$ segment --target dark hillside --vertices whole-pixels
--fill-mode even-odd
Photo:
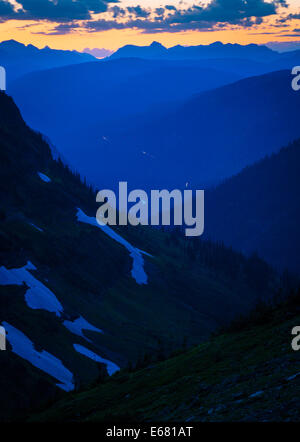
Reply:
[[[227,180],[213,190],[207,193],[206,204],[206,235],[214,239],[221,240],[236,249],[248,254],[256,251],[261,256],[280,270],[287,268],[296,273],[300,274],[300,263],[299,258],[300,248],[299,235],[300,213],[300,197],[299,193],[300,181],[300,141],[298,140],[285,148],[281,149],[279,153],[271,155],[253,165],[246,168],[237,175]]]
[[[117,228],[117,232],[135,247],[135,254],[140,255],[139,248],[153,255],[143,257],[140,271],[146,274],[146,284],[138,283],[132,273],[132,257],[123,245],[106,234],[97,226],[77,221],[78,207],[93,220],[97,209],[94,190],[86,185],[63,164],[52,159],[50,148],[42,136],[32,131],[24,122],[11,98],[1,92],[0,97],[0,284],[0,323],[8,328],[8,351],[1,353],[1,362],[5,367],[5,376],[0,378],[0,403],[6,403],[11,396],[15,397],[13,408],[1,408],[1,419],[6,419],[15,413],[60,394],[55,386],[62,373],[76,389],[104,375],[110,368],[123,367],[149,357],[165,356],[182,345],[190,346],[203,340],[215,329],[226,324],[237,315],[250,309],[258,300],[271,297],[281,284],[279,276],[261,260],[252,261],[226,248],[210,243],[197,242],[197,247],[172,234],[146,228]],[[55,367],[59,363],[60,370],[47,374],[28,361],[29,356],[36,355],[40,364],[45,356],[55,358]],[[19,373],[26,371],[23,384],[19,389]],[[86,352],[90,357],[78,352],[83,346]],[[86,323],[80,330],[78,321]],[[46,393],[40,399],[40,389]]]
[[[269,307],[256,313],[248,323],[245,317],[241,327],[225,331],[187,352],[182,352],[163,362],[157,363],[140,370],[131,372],[125,371],[85,392],[71,395],[29,418],[31,422],[146,422],[186,422],[190,425],[195,422],[300,422],[299,406],[300,378],[299,352],[292,350],[292,329],[300,324],[299,293],[291,301],[273,308]]]

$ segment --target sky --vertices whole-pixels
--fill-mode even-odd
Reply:
[[[155,40],[169,47],[177,44],[188,45],[207,44],[217,41],[245,44],[252,43],[264,44],[271,41],[282,42],[300,41],[300,0],[204,0],[200,1],[188,0],[0,0],[0,41],[14,39],[26,44],[31,43],[40,48],[47,45],[53,48],[83,50],[87,48],[103,48],[114,50],[126,44],[148,45]]]

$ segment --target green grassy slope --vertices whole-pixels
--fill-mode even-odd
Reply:
[[[72,394],[44,411],[30,417],[30,421],[38,422],[51,421],[90,421],[94,422],[107,421],[111,422],[174,421],[300,421],[300,364],[299,353],[291,349],[291,329],[300,324],[299,306],[290,306],[269,312],[270,318],[263,316],[257,324],[251,324],[239,331],[229,331],[214,337],[189,351],[162,362],[135,372],[120,372],[102,384],[77,394]]]

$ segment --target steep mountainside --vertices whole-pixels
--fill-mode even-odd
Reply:
[[[21,77],[29,72],[80,63],[96,60],[93,56],[85,53],[81,53],[74,51],[53,50],[47,47],[40,49],[30,44],[27,46],[18,42],[13,40],[0,42],[0,65],[6,68],[8,82],[9,84],[17,78]]]
[[[278,154],[274,154],[251,166],[246,168],[239,174],[227,180],[215,189],[206,194],[206,235],[212,238],[222,240],[228,245],[247,253],[256,251],[268,261],[278,268],[282,269],[287,268],[299,274],[300,270],[299,254],[300,250],[299,232],[300,216],[300,197],[299,193],[300,181],[300,140],[283,149]]]
[[[167,354],[180,346],[198,343],[213,330],[226,323],[239,313],[246,311],[260,299],[270,297],[280,285],[279,277],[259,258],[248,259],[223,247],[199,241],[192,243],[173,234],[169,234],[148,228],[135,228],[101,229],[95,221],[95,193],[66,167],[52,159],[50,149],[43,137],[28,128],[11,98],[1,92],[0,98],[0,323],[6,328],[8,351],[0,352],[2,371],[0,382],[1,411],[0,418],[6,419],[31,406],[55,397],[59,390],[71,390],[107,373],[112,374],[119,368],[144,358],[148,355]]]

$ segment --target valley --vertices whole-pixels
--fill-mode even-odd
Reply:
[[[126,45],[104,60],[76,51],[60,51],[10,41],[0,43],[0,63],[6,64],[9,78],[7,93],[0,92],[0,324],[6,331],[6,350],[0,352],[2,372],[0,381],[0,422],[116,422],[299,421],[299,354],[293,349],[291,332],[299,325],[299,166],[300,130],[298,114],[300,95],[292,87],[292,68],[299,59],[299,51],[281,54],[261,45],[215,44],[190,47],[178,46],[167,48],[155,42],[148,46]],[[180,189],[190,196],[198,189],[205,189],[205,203],[201,193],[196,215],[204,208],[204,218],[194,218],[192,206],[188,217],[197,235],[189,237],[180,226],[161,226],[144,223],[100,225],[95,217],[99,207],[98,189],[116,190],[123,180],[132,189]]]

